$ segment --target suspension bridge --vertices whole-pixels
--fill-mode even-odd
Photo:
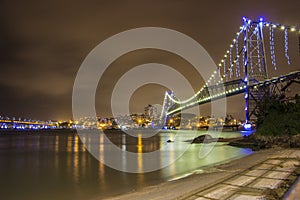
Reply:
[[[218,64],[216,69],[211,75],[204,85],[191,98],[181,101],[179,100],[172,91],[166,91],[162,111],[162,116],[168,116],[176,114],[186,109],[213,101],[223,98],[244,93],[245,105],[245,120],[246,118],[245,128],[251,128],[250,122],[256,118],[255,114],[257,110],[257,106],[264,96],[269,96],[273,94],[284,96],[287,89],[293,83],[300,83],[300,71],[295,71],[276,77],[269,78],[267,63],[275,70],[278,68],[277,64],[280,57],[278,54],[283,54],[283,59],[288,66],[292,61],[289,54],[290,36],[298,37],[299,52],[300,54],[300,29],[297,29],[296,26],[288,26],[281,24],[264,21],[263,18],[256,21],[243,17],[243,24],[240,28],[229,47],[224,56]],[[281,49],[279,44],[275,45],[277,37],[282,37]],[[267,55],[270,60],[267,62]]]

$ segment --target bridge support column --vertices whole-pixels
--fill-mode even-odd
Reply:
[[[245,76],[244,81],[246,86],[245,91],[245,109],[246,121],[244,127],[246,129],[251,129],[251,120],[255,120],[255,116],[256,102],[254,98],[259,98],[263,95],[256,94],[255,90],[253,90],[251,86],[256,83],[264,80],[268,78],[267,71],[266,60],[264,43],[263,32],[262,30],[263,26],[263,19],[260,19],[260,21],[252,21],[246,18],[243,18],[244,40],[244,63]]]
[[[249,81],[248,64],[248,57],[249,59],[248,51],[249,47],[248,46],[248,22],[246,18],[242,19],[244,20],[244,64],[245,74],[244,81],[246,85],[245,94],[244,99],[245,97],[245,120],[244,129],[249,130],[247,129],[251,129],[251,124],[249,123],[250,119],[249,112]]]

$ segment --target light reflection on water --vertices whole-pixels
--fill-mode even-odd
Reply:
[[[87,199],[95,197],[103,197],[120,194],[126,192],[146,186],[156,184],[160,182],[172,180],[200,170],[216,164],[250,154],[250,150],[228,146],[223,143],[218,143],[208,156],[199,160],[199,149],[204,144],[193,144],[187,150],[176,162],[167,167],[153,172],[136,174],[120,172],[105,166],[91,155],[82,144],[79,137],[76,134],[67,132],[46,132],[19,134],[8,135],[0,133],[0,176],[1,180],[0,185],[1,199]],[[137,161],[139,171],[145,164],[143,158],[143,153],[153,151],[164,147],[164,151],[160,155],[160,162],[163,163],[173,159],[180,153],[180,149],[185,147],[187,142],[194,138],[194,132],[186,131],[185,137],[176,137],[176,131],[161,133],[151,138],[143,138],[140,133],[136,139],[123,134],[108,134],[111,141],[124,151],[138,152]],[[109,155],[105,152],[107,149],[105,145],[109,145],[105,140],[103,135],[99,135],[99,157],[102,159]],[[223,134],[219,137],[235,137],[241,135],[238,133],[228,132]],[[92,148],[93,140],[88,137],[80,138],[87,142],[87,149]],[[126,158],[122,159],[122,165],[126,166]],[[167,143],[166,140],[172,140],[172,143]],[[205,132],[198,132],[197,135],[202,134]]]

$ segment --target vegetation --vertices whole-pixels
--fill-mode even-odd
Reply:
[[[255,113],[257,117],[257,129],[256,133],[242,139],[230,142],[229,144],[233,146],[237,146],[245,148],[250,148],[255,151],[257,150],[275,147],[292,148],[300,148],[300,99],[299,95],[296,95],[293,101],[282,101],[279,96],[274,95],[267,97],[263,98],[261,102],[257,105],[259,110]]]
[[[256,135],[271,136],[290,136],[300,134],[300,96],[297,94],[294,101],[280,101],[278,96],[274,95],[270,97],[265,97],[258,105],[258,110],[260,110],[256,113],[257,119],[257,131]]]

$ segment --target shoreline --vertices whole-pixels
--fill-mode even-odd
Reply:
[[[223,187],[228,187],[227,190],[233,189],[235,190],[240,189],[253,192],[251,187],[255,187],[255,180],[250,186],[238,185],[238,186],[230,184],[228,185],[227,180],[243,178],[249,178],[245,171],[252,171],[258,166],[269,159],[275,157],[278,162],[289,159],[290,154],[297,151],[297,168],[298,172],[294,171],[298,177],[300,174],[300,149],[298,148],[287,149],[278,147],[273,147],[275,148],[266,149],[254,152],[250,155],[244,157],[231,159],[221,163],[217,163],[204,168],[200,168],[192,171],[182,176],[175,177],[174,179],[159,183],[156,185],[145,186],[137,190],[133,190],[122,194],[114,194],[100,197],[95,194],[93,199],[121,200],[134,199],[155,199],[159,200],[172,199],[179,199],[186,200],[197,199],[194,197],[202,197],[206,195],[209,197],[210,195],[215,193],[215,190],[219,190]],[[258,195],[278,195],[277,192],[279,192],[279,197],[283,197],[297,177],[282,177],[278,179],[274,179],[275,182],[283,182],[278,185],[279,189],[276,191],[272,184],[270,185],[271,189],[265,191],[264,188],[254,188],[254,190],[259,190],[265,192]],[[259,180],[270,179],[269,174],[270,170],[262,176],[254,177]],[[74,132],[69,130],[59,130],[52,132],[52,136],[63,132],[74,134]],[[39,134],[41,131],[26,131],[25,135],[31,135]],[[230,198],[240,193],[234,190],[235,194],[231,194]],[[3,135],[12,135],[6,131],[4,132],[8,133]],[[48,131],[42,134],[48,135]],[[20,133],[15,133],[15,135],[20,135]],[[272,167],[270,163],[266,164]],[[216,200],[221,198],[212,198]],[[265,184],[264,187],[269,188]],[[263,169],[259,169],[260,172]],[[220,188],[216,188],[217,185]],[[226,190],[221,192],[227,192]]]
[[[279,157],[283,159],[287,159],[291,152],[297,152],[297,158],[299,161],[300,155],[300,149],[293,149],[271,148],[273,149],[268,149],[257,151],[250,155],[227,162],[216,166],[211,168],[206,172],[198,174],[191,174],[190,176],[179,179],[173,181],[167,182],[152,186],[149,186],[139,190],[130,192],[119,196],[113,196],[104,199],[109,200],[122,200],[137,199],[150,200],[154,199],[158,200],[175,199],[188,199],[199,191],[204,191],[208,190],[218,184],[222,183],[227,180],[244,172],[252,169],[269,159],[275,158]],[[92,199],[95,200],[101,199],[96,197]],[[297,166],[298,171],[300,166]],[[294,182],[297,177],[292,181]],[[288,187],[285,192],[286,194]]]

